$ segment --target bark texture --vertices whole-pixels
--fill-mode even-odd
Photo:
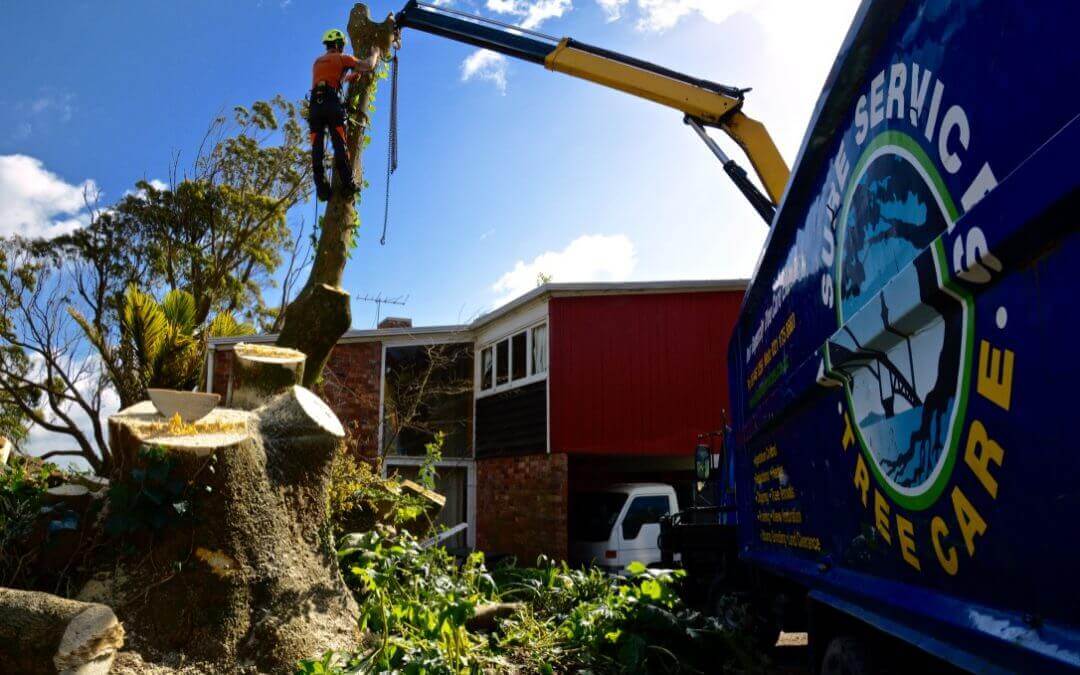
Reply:
[[[67,599],[46,593],[0,588],[0,673],[69,673],[83,675],[103,675],[109,671],[117,650],[123,645],[124,631],[110,607]]]
[[[310,275],[304,287],[286,309],[284,322],[277,345],[301,350],[308,358],[303,384],[310,387],[317,381],[333,346],[352,323],[348,295],[341,287],[355,228],[359,226],[354,195],[343,192],[340,177],[335,175],[332,196],[326,207]],[[349,86],[346,97],[349,118],[347,124],[347,146],[356,186],[363,186],[362,150],[364,137],[369,123],[368,111],[373,99],[378,77],[376,71],[363,73]],[[374,22],[366,5],[358,3],[351,10],[348,29],[354,55],[363,60],[377,47],[383,55],[389,55],[395,28],[392,13],[382,22]]]
[[[137,553],[115,561],[95,579],[98,596],[113,607],[131,632],[131,643],[146,654],[183,652],[189,659],[211,664],[220,673],[250,666],[265,672],[292,672],[298,659],[320,654],[327,649],[353,647],[357,638],[356,607],[341,578],[326,517],[330,460],[345,436],[339,421],[317,395],[295,385],[252,412],[219,408],[196,424],[195,433],[179,436],[162,435],[162,419],[147,401],[128,408],[109,418],[110,439],[119,467],[113,483],[161,470],[161,457],[168,459],[168,484],[177,479],[191,488],[183,497],[189,518],[136,538]]]
[[[249,410],[255,409],[272,396],[302,383],[305,366],[305,356],[302,352],[280,348],[267,349],[257,345],[246,345],[242,343],[235,346],[232,376],[227,407]]]

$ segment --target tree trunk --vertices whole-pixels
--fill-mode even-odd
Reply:
[[[333,196],[327,205],[310,274],[305,286],[285,310],[284,322],[276,344],[304,352],[308,356],[303,385],[311,388],[318,379],[330,353],[338,339],[351,325],[349,295],[341,286],[355,228],[359,226],[354,196],[343,192],[340,176],[334,175]],[[349,86],[346,99],[349,118],[347,124],[347,146],[356,186],[363,186],[362,152],[364,136],[369,123],[368,109],[374,97],[378,76],[376,71],[363,73]],[[376,46],[384,56],[389,54],[394,35],[393,13],[380,23],[373,22],[366,4],[358,3],[351,10],[348,28],[353,51],[357,58],[366,58]]]
[[[356,607],[341,578],[326,515],[330,460],[342,442],[344,431],[335,415],[314,393],[295,385],[252,412],[219,408],[195,424],[195,434],[168,436],[166,420],[144,401],[109,418],[110,439],[118,468],[112,483],[158,478],[161,485],[188,485],[183,495],[159,499],[168,514],[173,502],[183,505],[181,517],[149,531],[129,534],[137,552],[105,564],[95,583],[131,632],[132,645],[146,653],[181,652],[193,660],[208,663],[214,672],[229,672],[247,663],[267,672],[292,672],[298,659],[354,646],[357,638]],[[141,504],[139,515],[154,523],[154,504]],[[147,482],[139,484],[143,494],[159,490]],[[112,504],[113,516],[124,515],[122,503]]]
[[[0,588],[0,673],[68,673],[82,675],[104,675],[109,672],[117,650],[123,645],[124,631],[110,607],[67,599],[46,593]]]
[[[305,354],[296,350],[238,343],[234,348],[234,357],[231,382],[228,395],[227,407],[248,410],[255,409],[272,396],[302,382],[305,365]]]

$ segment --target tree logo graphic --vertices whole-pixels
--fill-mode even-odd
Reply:
[[[847,408],[857,438],[879,484],[898,504],[911,509],[923,509],[933,504],[949,480],[965,412],[971,355],[973,308],[971,299],[952,282],[939,237],[952,227],[959,213],[936,168],[918,144],[908,135],[891,130],[876,137],[866,148],[855,167],[837,219],[837,254],[833,263],[838,330],[827,344],[826,356],[828,371],[843,384]]]

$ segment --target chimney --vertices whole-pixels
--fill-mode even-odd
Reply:
[[[403,328],[412,328],[412,321],[410,318],[396,317],[387,317],[378,322],[378,329]]]

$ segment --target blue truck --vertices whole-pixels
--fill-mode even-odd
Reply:
[[[1080,464],[1070,422],[1080,400],[1074,272],[1080,269],[1080,170],[1080,2],[1024,3],[1014,0],[865,0],[859,8],[820,96],[791,173],[763,125],[743,113],[745,89],[718,84],[568,38],[560,39],[438,5],[411,0],[393,19],[397,31],[407,28],[481,47],[676,109],[721,161],[724,171],[771,229],[729,345],[731,434],[714,481],[713,506],[678,513],[663,525],[662,547],[670,560],[677,552],[706,599],[738,587],[762,610],[764,634],[781,627],[808,628],[815,667],[829,673],[877,672],[869,660],[901,645],[951,667],[978,672],[1050,672],[1080,669],[1080,543],[1074,517],[1080,510]],[[724,131],[748,156],[760,187],[708,136],[708,127]]]
[[[1080,669],[1080,448],[1070,421],[1080,402],[1077,348],[1080,196],[1080,4],[925,0],[865,2],[860,8],[821,95],[743,305],[728,354],[732,428],[728,452],[734,477],[719,501],[735,494],[734,540],[741,563],[787,621],[808,626],[816,664],[827,672],[870,672],[871,645],[886,636],[972,672],[1062,672]]]

